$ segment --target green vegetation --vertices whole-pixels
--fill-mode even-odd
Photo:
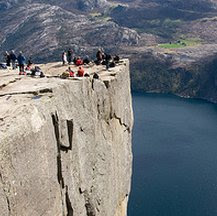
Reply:
[[[98,20],[106,22],[112,20],[112,18],[105,13],[100,13],[96,12],[94,13],[90,13],[89,15],[91,20],[93,21],[97,21]]]
[[[139,33],[148,33],[160,36],[160,37],[169,38],[167,39],[172,38],[173,35],[176,34],[177,30],[183,23],[183,21],[179,19],[172,20],[172,19],[167,18],[165,19],[158,19],[146,20],[144,19],[142,20],[134,26],[134,29]]]
[[[168,49],[173,49],[182,48],[186,47],[199,45],[201,42],[201,40],[197,38],[189,38],[187,39],[181,39],[174,42],[166,43],[157,45],[159,46],[157,47]]]

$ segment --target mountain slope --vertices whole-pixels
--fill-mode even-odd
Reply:
[[[73,47],[77,53],[81,53],[81,50],[87,50],[88,53],[96,46],[102,46],[111,48],[121,44],[129,45],[138,43],[139,36],[135,31],[119,26],[115,22],[95,19],[91,20],[87,15],[83,15],[66,10],[59,6],[40,3],[31,3],[27,4],[22,4],[18,7],[13,7],[2,12],[2,18],[0,24],[2,31],[0,35],[1,42],[0,47],[1,50],[12,50],[10,49],[23,50],[28,55],[33,55],[37,61],[57,60],[60,54],[65,49]]]

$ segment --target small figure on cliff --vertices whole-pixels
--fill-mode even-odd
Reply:
[[[83,60],[83,64],[89,64],[90,62],[90,57],[87,55],[86,54]]]
[[[83,63],[83,61],[79,56],[76,60],[76,64],[75,62],[76,66],[81,66]]]
[[[71,48],[70,48],[67,53],[68,64],[71,64],[72,60],[72,58],[73,52]]]
[[[62,62],[64,66],[67,62],[67,57],[66,52],[63,52],[62,55]]]
[[[82,66],[80,66],[77,74],[78,77],[83,77],[84,75],[84,70]]]
[[[75,72],[73,71],[72,71],[71,67],[68,67],[67,72],[69,73],[69,77],[74,77],[75,76]]]
[[[113,59],[115,63],[119,63],[120,59],[121,58],[117,55],[115,55]]]
[[[5,58],[6,64],[9,68],[10,66],[11,60],[10,55],[7,51],[5,53]]]
[[[32,68],[33,63],[31,58],[31,56],[28,60],[26,68],[26,70],[30,71]]]
[[[12,62],[12,68],[13,70],[16,69],[16,62],[17,58],[15,53],[13,49],[10,54],[11,64]]]
[[[98,49],[97,53],[96,54],[96,59],[95,63],[98,65],[101,64],[104,58],[104,51],[103,53],[102,49]]]
[[[106,69],[108,70],[110,66],[110,62],[112,59],[111,55],[109,54],[104,54],[104,58],[103,65],[106,65]]]
[[[23,75],[25,74],[24,68],[26,61],[26,59],[22,52],[20,50],[20,52],[17,59],[18,60],[19,70],[20,73],[18,74]]]

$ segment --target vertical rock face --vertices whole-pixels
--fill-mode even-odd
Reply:
[[[74,216],[125,216],[130,187],[132,162],[131,145],[131,135],[133,120],[132,114],[129,71],[129,64],[127,60],[121,65],[117,66],[109,75],[102,76],[102,80],[94,80],[90,78],[84,78],[80,80],[63,80],[55,78],[36,79],[26,78],[8,82],[10,84],[2,85],[0,89],[0,101],[1,105],[0,114],[0,203],[1,215],[5,216],[9,215],[32,216],[44,215],[57,216],[61,215]]]

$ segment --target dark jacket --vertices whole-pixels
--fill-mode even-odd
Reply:
[[[20,54],[17,59],[18,61],[19,66],[20,65],[24,65],[26,61],[26,58],[21,54]]]
[[[16,61],[17,58],[15,54],[13,52],[12,54],[11,52],[10,57],[12,61]]]

